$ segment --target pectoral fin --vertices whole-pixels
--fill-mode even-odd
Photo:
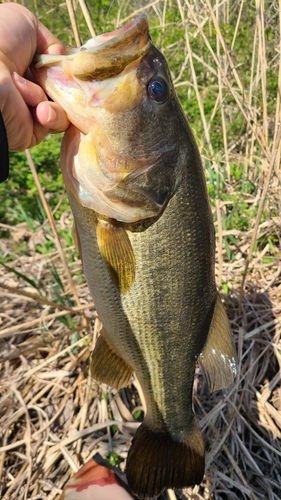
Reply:
[[[102,332],[96,343],[94,350],[91,357],[91,373],[94,379],[118,389],[129,384],[131,376],[133,372],[132,368],[123,360],[107,342]]]
[[[229,321],[219,295],[217,297],[209,332],[206,343],[198,360],[206,376],[210,390],[211,391],[215,391],[226,387],[233,382],[237,372],[236,363],[236,354],[233,339],[233,335]]]
[[[135,278],[135,256],[130,241],[126,232],[121,226],[114,225],[107,221],[99,220],[96,228],[97,240],[101,255],[107,266],[110,275],[114,283],[119,288],[120,293],[124,294],[129,290],[133,283]]]

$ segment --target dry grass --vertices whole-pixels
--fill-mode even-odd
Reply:
[[[280,92],[281,86],[280,43],[273,58],[269,59],[264,34],[269,15],[281,17],[281,3],[255,0],[255,29],[251,47],[252,61],[247,87],[243,82],[243,70],[235,67],[235,43],[246,3],[223,1],[156,0],[147,4],[139,2],[135,10],[119,8],[119,25],[142,11],[159,19],[159,34],[165,32],[167,12],[172,4],[177,6],[183,28],[183,38],[174,46],[163,47],[167,58],[175,51],[183,50],[182,66],[175,78],[177,86],[191,87],[196,95],[204,129],[200,145],[205,161],[211,161],[214,171],[219,168],[219,160],[226,165],[226,190],[231,195],[236,187],[231,182],[231,163],[245,163],[248,175],[260,188],[255,198],[240,191],[241,197],[259,209],[251,223],[251,230],[223,229],[226,208],[233,200],[217,200],[214,210],[217,229],[217,282],[228,294],[223,296],[232,324],[238,352],[238,376],[233,386],[223,391],[210,394],[198,368],[195,379],[194,392],[195,411],[206,442],[206,473],[202,485],[177,493],[178,498],[225,500],[278,500],[281,496],[281,303],[280,217],[270,217],[274,207],[281,207],[280,186]],[[0,368],[1,372],[0,405],[1,444],[0,451],[1,498],[6,500],[35,499],[58,500],[66,480],[97,450],[105,457],[113,451],[118,453],[123,469],[131,437],[139,424],[133,415],[146,406],[138,383],[134,378],[130,387],[117,392],[92,380],[88,372],[89,355],[99,331],[100,325],[74,247],[67,247],[57,236],[57,226],[66,227],[71,226],[71,218],[67,212],[56,224],[46,202],[46,221],[33,235],[24,224],[9,228],[10,239],[1,243],[3,254],[11,254],[19,241],[24,238],[29,242],[28,251],[8,264],[20,275],[0,267]],[[201,61],[203,71],[212,72],[216,81],[217,100],[210,119],[206,118],[204,110],[204,90],[198,84],[193,62]],[[267,70],[276,68],[277,89],[275,115],[267,107]],[[236,141],[228,142],[228,124],[234,112],[241,112],[247,125]],[[224,151],[216,152],[209,133],[217,113],[221,113],[221,119]],[[232,10],[236,8],[236,24],[231,46],[226,46],[220,24],[227,22]],[[201,38],[209,54],[208,59],[201,54],[192,52],[189,35],[190,26],[196,27],[195,35]],[[46,255],[36,253],[34,241],[54,240],[53,251]],[[265,239],[272,233],[279,235],[279,242],[272,251],[269,244],[254,248],[257,237]],[[216,31],[216,49],[211,47],[204,29],[205,24]],[[229,247],[236,259],[229,260],[229,250],[226,246],[226,236],[237,236],[239,243]],[[21,275],[36,279],[40,294]],[[190,70],[190,81],[182,79],[187,66]],[[256,97],[258,91],[262,92],[262,106],[258,105]],[[261,218],[263,206],[268,210],[266,220]],[[230,95],[233,99],[232,109],[225,98]],[[45,203],[44,195],[38,184],[41,201]],[[75,26],[75,8],[70,19]],[[54,278],[59,275],[61,288]],[[274,133],[269,134],[269,122]],[[36,181],[36,172],[31,166]],[[83,0],[79,4],[85,9]]]

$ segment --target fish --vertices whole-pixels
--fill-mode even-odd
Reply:
[[[147,409],[144,419],[133,438],[127,457],[126,474],[129,488],[138,498],[155,498],[168,488],[181,488],[200,484],[204,475],[205,461],[204,441],[193,411],[193,386],[196,363],[200,364],[212,392],[232,384],[236,374],[236,356],[231,326],[215,284],[215,233],[200,154],[193,134],[175,91],[167,61],[163,55],[152,43],[147,17],[141,14],[126,26],[91,39],[78,49],[72,49],[67,55],[37,55],[32,70],[35,79],[50,97],[64,108],[71,123],[63,138],[61,150],[61,169],[75,223],[74,236],[90,291],[103,326],[91,357],[91,373],[96,380],[118,389],[129,384],[133,373],[137,376],[144,393]]]

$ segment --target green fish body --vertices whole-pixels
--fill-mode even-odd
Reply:
[[[236,370],[235,353],[230,325],[216,289],[214,269],[215,265],[215,235],[199,151],[176,95],[165,58],[151,43],[146,16],[142,15],[125,28],[99,37],[81,51],[49,61],[48,56],[38,56],[34,72],[36,78],[50,96],[65,108],[72,123],[63,140],[61,157],[63,174],[75,222],[75,237],[81,256],[85,273],[103,328],[92,355],[91,370],[95,379],[117,388],[127,385],[135,371],[143,390],[147,407],[145,418],[137,431],[128,454],[126,473],[130,489],[141,498],[157,497],[165,488],[180,488],[201,483],[204,472],[204,443],[193,413],[192,402],[193,379],[197,360],[202,365],[212,391],[232,383]]]

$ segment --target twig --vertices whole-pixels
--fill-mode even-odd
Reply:
[[[100,423],[94,425],[88,428],[77,432],[76,434],[64,439],[60,441],[60,443],[55,445],[51,447],[47,453],[48,456],[60,450],[61,446],[66,446],[78,440],[86,437],[90,435],[99,430],[104,429],[113,425],[117,425],[117,426],[121,424],[130,428],[131,429],[137,429],[140,425],[140,423],[134,422],[128,422],[111,420],[107,420],[107,421]],[[51,443],[46,443],[49,444]]]
[[[221,286],[222,276],[222,268],[223,264],[222,249],[223,244],[222,231],[221,210],[220,212],[220,202],[217,198],[216,201],[217,220],[218,226],[218,265],[219,263],[218,270],[218,277],[217,281],[219,286]]]
[[[209,149],[211,158],[213,159],[214,153],[212,146],[209,132],[204,111],[204,107],[202,101],[199,91],[196,74],[194,67],[193,61],[193,57],[191,48],[189,40],[188,29],[188,25],[184,17],[183,9],[180,0],[177,0],[178,7],[181,17],[184,30],[185,38],[186,45],[189,56],[189,61],[193,84],[198,104],[200,112],[201,119],[203,124],[206,141]]]
[[[87,4],[86,5],[85,0],[79,0],[79,3],[83,14],[87,24],[89,30],[92,37],[95,37],[96,35],[95,31],[93,27]]]
[[[254,228],[248,253],[245,264],[245,266],[239,297],[239,308],[240,314],[242,309],[242,301],[244,289],[245,282],[249,265],[251,260],[252,255],[261,218],[269,186],[272,174],[275,164],[278,151],[280,147],[281,135],[281,123],[278,128],[278,132],[273,147],[273,149],[265,183],[263,189],[256,218]]]
[[[81,46],[81,42],[77,26],[76,18],[73,6],[72,0],[66,0],[67,9],[68,9],[69,16],[71,23],[72,29],[74,36],[75,42],[77,47],[79,47]]]
[[[73,309],[64,305],[60,304],[56,302],[50,301],[41,297],[40,295],[27,292],[14,287],[11,287],[0,282],[0,288],[4,289],[15,295],[21,296],[26,298],[27,300],[30,299],[36,302],[37,303],[47,305],[54,308],[66,310],[71,312]]]
[[[134,10],[131,14],[124,18],[120,20],[120,24],[124,24],[125,22],[143,12],[147,9],[154,6],[160,2],[162,1],[160,0],[154,0],[154,1],[147,4],[138,9]]]
[[[26,154],[28,161],[34,180],[37,189],[44,209],[46,214],[53,233],[54,234],[55,242],[58,251],[66,273],[73,295],[78,305],[80,305],[79,297],[77,293],[75,284],[72,277],[64,252],[62,248],[59,236],[56,227],[54,219],[40,183],[38,176],[31,154],[29,150],[26,150]]]
[[[39,326],[38,324],[48,321],[50,321],[59,317],[62,317],[67,314],[75,314],[73,315],[79,314],[79,310],[75,311],[74,307],[71,311],[67,309],[63,311],[50,314],[46,315],[42,317],[39,317],[33,320],[1,330],[0,331],[0,338],[7,338],[13,335],[22,335],[23,331],[27,330],[35,326]],[[84,305],[79,307],[79,309],[86,308],[90,305]],[[83,324],[81,328],[85,328]]]

